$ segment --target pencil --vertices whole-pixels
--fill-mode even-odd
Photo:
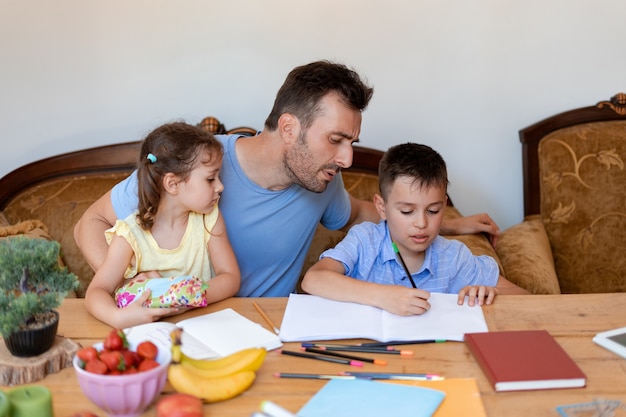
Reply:
[[[364,346],[360,345],[338,344],[314,343],[308,342],[302,342],[301,345],[303,347],[322,348],[320,347],[334,347],[341,348],[345,347],[354,349],[354,351],[359,351],[361,350],[369,352],[377,352],[391,350],[395,350],[394,346]]]
[[[267,315],[256,302],[253,302],[253,305],[258,312],[276,334],[279,334],[279,330],[278,327],[276,327],[272,321]]]
[[[300,352],[280,350],[280,353],[287,355],[319,360],[324,361],[331,362],[353,366],[357,366],[361,367],[363,366],[363,362],[353,360],[337,358],[334,358],[326,356],[316,355]]]
[[[443,380],[444,378],[440,376],[435,374],[403,373],[389,373],[367,372],[340,372],[340,375],[349,376],[355,376],[359,378],[367,378],[375,380],[377,379],[382,380]]]
[[[403,259],[395,242],[392,242],[392,247],[405,271],[405,272],[411,283],[413,288],[417,288],[415,283],[409,270]]]
[[[330,379],[356,379],[358,376],[348,375],[335,375],[317,374],[295,373],[275,373],[274,376],[280,378],[308,379],[323,379],[325,380]]]
[[[351,359],[363,362],[372,363],[376,365],[381,365],[386,366],[387,362],[383,360],[368,358],[340,353],[311,347],[303,347],[301,348],[308,352],[345,358],[347,359]]]
[[[412,356],[415,352],[408,350],[392,350],[376,348],[360,347],[354,346],[338,347],[334,347],[322,346],[318,348],[329,351],[339,351],[362,352],[384,354],[395,354],[403,356]]]
[[[362,343],[357,346],[366,347],[380,347],[380,348],[399,345],[419,344],[442,343],[448,341],[444,339],[428,339],[426,340],[416,340],[398,341],[382,342]]]

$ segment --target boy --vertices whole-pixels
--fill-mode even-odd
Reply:
[[[496,294],[528,294],[528,292],[502,277],[495,259],[488,256],[474,256],[463,243],[438,236],[447,200],[447,169],[442,157],[430,147],[412,142],[391,147],[384,155],[379,166],[379,193],[374,198],[374,205],[382,220],[379,224],[367,222],[353,226],[346,237],[335,248],[325,251],[318,262],[307,271],[301,285],[306,292],[331,299],[372,305],[400,315],[422,314],[429,309],[428,299],[431,292],[458,293],[458,303],[462,305],[467,295],[469,305],[491,304]],[[411,277],[407,277],[403,262],[411,273]],[[394,243],[399,253],[394,252]]]

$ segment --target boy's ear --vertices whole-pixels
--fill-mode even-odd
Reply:
[[[301,131],[301,125],[299,119],[294,115],[290,113],[283,113],[278,120],[278,130],[285,143],[289,144],[294,143],[299,136]]]
[[[384,200],[382,196],[379,194],[375,194],[373,198],[373,202],[376,209],[379,215],[382,220],[386,220],[386,216]]]

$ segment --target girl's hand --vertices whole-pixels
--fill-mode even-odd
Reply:
[[[498,291],[495,287],[485,286],[466,286],[459,291],[458,298],[458,305],[463,305],[465,297],[468,296],[468,305],[472,306],[476,305],[481,306],[484,304],[491,305],[495,297],[498,293]]]
[[[164,317],[177,314],[183,312],[184,309],[178,308],[155,308],[145,307],[143,304],[147,302],[151,295],[150,290],[146,290],[141,296],[125,307],[120,309],[118,314],[122,317],[121,322],[123,324],[122,328],[124,328],[146,323],[157,321]]]

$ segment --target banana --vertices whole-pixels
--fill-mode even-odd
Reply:
[[[213,359],[194,359],[187,356],[182,351],[181,341],[182,337],[182,329],[176,329],[171,333],[172,345],[172,362],[184,364],[189,370],[207,378],[211,378],[229,375],[237,372],[246,370],[255,371],[261,366],[267,353],[266,348],[250,348],[242,350],[221,358]]]
[[[171,363],[168,369],[168,379],[173,388],[178,392],[196,396],[209,403],[226,400],[234,397],[240,394],[250,387],[255,379],[256,375],[254,371],[243,371],[225,376],[214,378],[205,378],[189,371],[190,370],[181,364]]]
[[[216,359],[195,360],[182,355],[181,360],[181,364],[192,372],[200,376],[207,378],[213,378],[230,375],[242,371],[257,371],[263,363],[267,352],[264,348],[252,348],[250,349],[245,349],[222,358]]]

